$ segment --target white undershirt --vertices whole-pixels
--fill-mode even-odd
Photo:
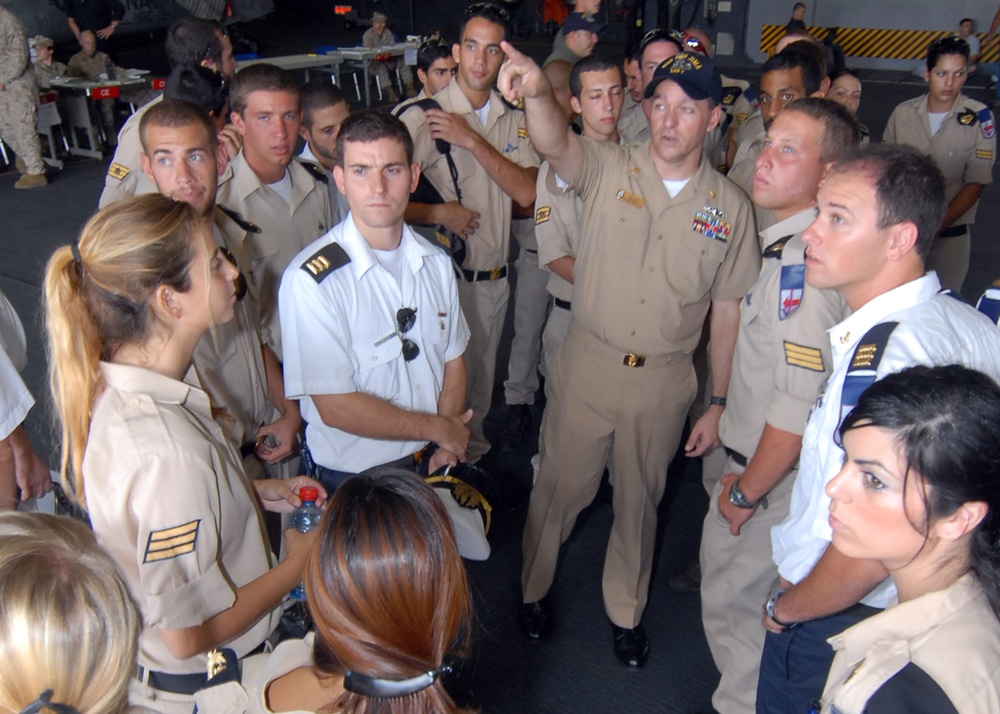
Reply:
[[[381,267],[387,271],[395,280],[397,284],[401,287],[403,252],[398,247],[393,250],[372,250]]]
[[[928,114],[931,132],[933,136],[939,131],[948,112],[936,113],[929,113]]]
[[[275,183],[267,184],[269,188],[275,191],[285,202],[285,203],[290,205],[291,199],[292,182],[291,181],[290,173],[287,168],[281,180]]]
[[[485,129],[489,113],[490,105],[491,100],[489,98],[486,103],[479,109],[474,110],[482,126],[483,126]]]
[[[690,180],[690,177],[686,179],[673,181],[669,180],[663,180],[663,185],[668,192],[671,198],[675,198],[687,184]]]

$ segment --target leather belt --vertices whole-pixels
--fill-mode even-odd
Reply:
[[[744,455],[728,447],[723,446],[725,453],[736,463],[742,468],[746,468],[749,460]]]
[[[397,460],[383,464],[375,468],[392,467],[403,468],[408,470],[412,470],[416,467],[426,462],[437,448],[436,444],[431,442],[415,453]]]
[[[507,265],[485,271],[477,271],[465,269],[461,270],[463,277],[469,282],[473,283],[483,281],[494,281],[506,278],[507,274]]]
[[[161,691],[178,694],[193,695],[202,689],[207,685],[208,677],[206,673],[175,674],[147,670],[140,665],[136,665],[136,678],[148,686]],[[245,657],[264,652],[268,641],[265,641],[244,656]]]
[[[968,230],[968,225],[960,225],[956,226],[952,226],[942,230],[937,234],[936,238],[948,238],[961,236],[966,234]]]
[[[571,301],[562,300],[558,298],[554,298],[554,303],[556,307],[567,310],[571,310]]]

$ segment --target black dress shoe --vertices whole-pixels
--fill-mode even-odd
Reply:
[[[542,600],[521,604],[519,614],[519,622],[523,633],[531,642],[539,642],[545,639],[551,631],[552,621],[548,600],[543,598]]]
[[[644,665],[649,653],[649,643],[642,624],[638,625],[634,628],[628,629],[612,624],[614,635],[614,653],[622,663],[631,668],[639,668]]]

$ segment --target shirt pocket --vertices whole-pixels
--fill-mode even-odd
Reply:
[[[397,396],[399,389],[399,364],[402,359],[402,342],[399,336],[393,332],[376,337],[371,337],[356,340],[352,346],[357,364],[357,385],[359,390],[387,400],[392,400]]]
[[[665,272],[670,283],[684,303],[696,302],[701,300],[710,293],[720,267],[726,258],[729,247],[729,243],[706,236],[691,229],[681,231],[671,230],[671,226],[659,226],[657,230],[662,230],[666,235],[679,234],[665,255]]]

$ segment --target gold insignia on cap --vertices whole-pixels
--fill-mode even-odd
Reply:
[[[547,206],[542,206],[537,208],[535,218],[535,225],[539,225],[547,222],[550,218],[551,211],[551,207]]]
[[[181,525],[149,533],[143,563],[150,563],[174,558],[194,551],[196,544],[200,523],[200,518]]]
[[[108,171],[109,176],[120,181],[126,178],[131,173],[131,169],[116,162],[111,164]]]
[[[784,348],[786,364],[817,372],[821,372],[825,371],[821,349],[795,344],[784,340]]]

